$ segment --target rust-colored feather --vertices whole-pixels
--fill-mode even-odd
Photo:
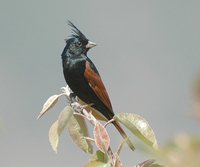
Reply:
[[[93,90],[97,96],[111,112],[113,111],[111,103],[107,92],[101,78],[99,74],[94,71],[91,67],[89,62],[87,60],[86,62],[86,68],[84,74],[84,75],[88,82],[90,86]]]

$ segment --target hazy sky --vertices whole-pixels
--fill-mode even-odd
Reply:
[[[38,122],[36,118],[43,104],[49,96],[60,92],[60,87],[65,86],[62,70],[60,55],[65,45],[64,39],[71,33],[70,29],[67,25],[67,20],[70,20],[91,40],[99,44],[87,54],[97,66],[109,93],[115,112],[134,112],[146,118],[155,131],[159,144],[163,144],[177,133],[185,133],[194,134],[199,132],[199,122],[192,117],[192,85],[200,67],[200,24],[199,20],[200,12],[200,0],[170,0],[166,1],[154,0],[150,1],[120,0],[101,1],[87,0],[82,1],[74,0],[47,1],[35,0],[20,0],[16,1],[6,0],[0,0],[0,74],[1,78],[0,85],[1,96],[0,103],[0,165],[4,167],[50,167],[83,166],[87,161],[89,156],[80,151],[72,142],[68,134],[63,134],[58,155],[53,152],[48,141],[48,129],[65,105],[65,99],[59,100],[59,105]],[[138,162],[140,155],[137,151],[133,153],[127,147],[122,153],[122,161],[125,166],[130,166]],[[113,127],[108,127],[115,145],[122,139],[113,136],[118,134]]]

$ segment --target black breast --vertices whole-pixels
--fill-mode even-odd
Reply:
[[[114,114],[109,110],[97,96],[90,86],[89,86],[88,82],[85,77],[84,74],[86,66],[85,66],[87,58],[85,55],[78,57],[74,58],[70,57],[65,60],[63,60],[63,71],[65,79],[68,85],[73,92],[74,93],[82,100],[86,103],[89,104],[93,104],[93,107],[101,112],[108,120],[112,118]]]
[[[63,71],[65,79],[67,83],[74,93],[78,92],[75,90],[79,88],[77,87],[81,87],[80,84],[84,82],[84,78],[85,64],[86,59],[82,56],[79,57],[74,58],[76,59],[70,57],[65,60],[63,60]]]

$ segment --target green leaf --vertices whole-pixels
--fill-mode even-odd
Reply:
[[[155,135],[153,130],[149,125],[147,121],[142,117],[136,114],[130,113],[121,113],[119,114],[114,116],[114,118],[115,120],[120,122],[131,131],[131,132],[145,143],[153,147],[153,148],[157,148],[158,147]]]
[[[59,115],[58,120],[58,134],[60,135],[61,133],[67,125],[72,117],[74,112],[75,111],[71,108],[73,107],[67,106],[66,106]]]
[[[85,167],[110,167],[110,161],[109,163],[107,154],[105,154],[99,150],[96,152],[96,153],[91,159],[88,163],[88,164],[85,165]]]
[[[50,128],[49,133],[49,140],[53,150],[57,153],[58,143],[59,145],[59,137],[68,123],[73,114],[73,109],[69,106],[68,106],[63,109],[63,110],[60,114],[57,121],[54,122]]]
[[[88,165],[87,163],[85,167],[109,167],[108,164],[102,163],[104,162],[96,161],[92,161],[88,163]]]
[[[50,109],[57,103],[58,99],[60,96],[61,95],[54,95],[50,97],[49,97],[46,102],[45,102],[41,111],[37,118],[38,119],[41,117]]]
[[[84,137],[89,137],[89,134],[87,126],[85,122],[84,118],[78,115],[73,115],[71,118],[67,127],[67,129],[72,139],[79,147],[80,148],[85,152],[88,153],[93,153],[93,148],[91,143],[92,142],[88,140]]]
[[[107,153],[104,153],[99,150],[95,152],[97,153],[96,154],[92,156],[91,161],[95,161],[96,160],[106,163],[108,162],[108,157]]]
[[[57,150],[59,141],[59,137],[57,129],[58,127],[58,120],[54,122],[50,128],[49,133],[49,141],[51,145],[53,150],[57,153]]]
[[[122,163],[121,162],[118,154],[115,155],[114,167],[122,167]]]

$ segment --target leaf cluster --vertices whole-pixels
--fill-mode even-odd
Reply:
[[[88,111],[84,108],[88,107],[80,104],[77,99],[72,99],[70,95],[71,91],[68,86],[63,88],[62,89],[62,93],[58,95],[53,95],[45,102],[41,111],[39,114],[38,119],[48,112],[51,108],[55,106],[61,96],[65,96],[67,98],[68,104],[60,113],[57,119],[51,126],[49,130],[49,140],[53,150],[57,153],[59,143],[59,139],[64,130],[67,130],[75,144],[82,150],[86,153],[92,154],[94,149],[93,146],[93,142],[97,149],[96,152],[92,156],[89,161],[84,167],[122,167],[122,164],[120,160],[120,152],[126,142],[132,142],[129,138],[121,142],[115,152],[112,149],[110,145],[111,140],[109,135],[106,129],[106,126],[113,121],[117,121],[126,127],[132,134],[138,138],[145,144],[156,150],[158,147],[155,135],[152,129],[146,120],[142,117],[136,114],[132,113],[121,113],[114,116],[113,120],[109,121],[104,125],[95,118],[90,111]],[[136,166],[139,167],[152,167],[156,165],[153,160],[147,160]],[[86,122],[87,121],[92,124],[93,128],[93,134],[91,138],[89,135],[89,131]]]

